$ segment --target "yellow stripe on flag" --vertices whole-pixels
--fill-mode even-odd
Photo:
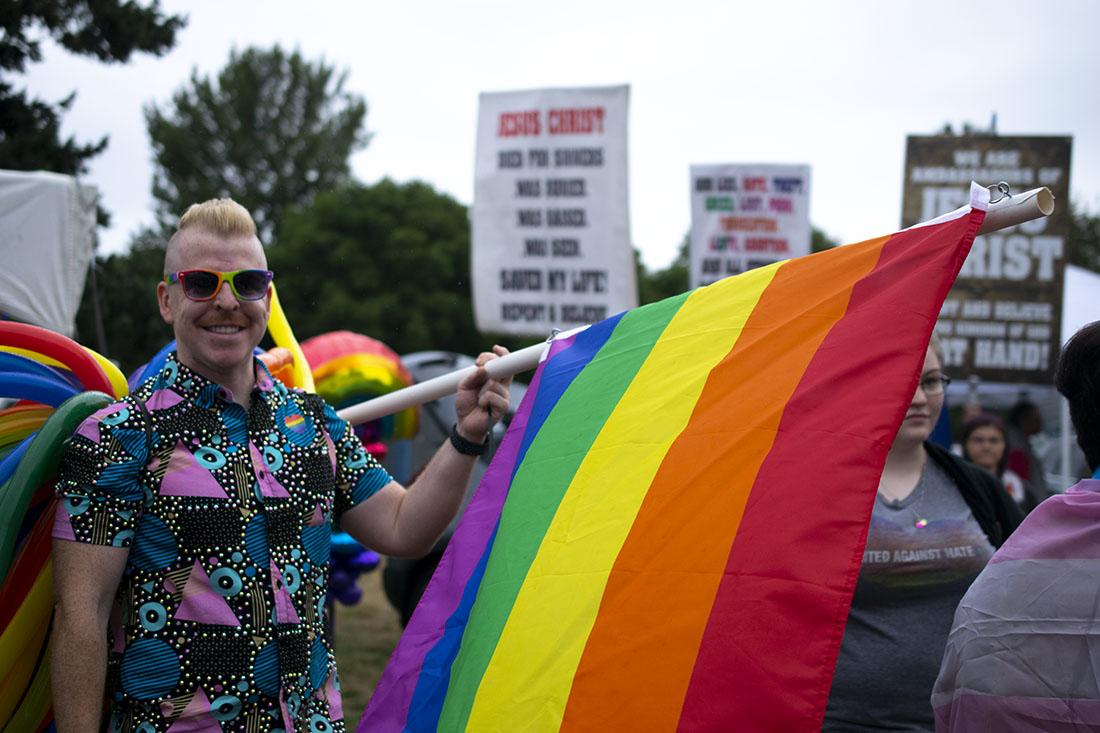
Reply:
[[[527,721],[533,730],[556,730],[560,724],[576,668],[596,616],[607,578],[652,480],[673,441],[687,425],[710,371],[732,348],[753,309],[783,262],[695,290],[674,316],[604,426],[578,470],[540,546],[483,677],[467,723],[467,730],[506,730],[517,720]]]

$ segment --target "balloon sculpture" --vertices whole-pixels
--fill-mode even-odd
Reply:
[[[52,615],[52,571],[50,548],[55,502],[53,488],[56,471],[67,439],[85,418],[119,398],[160,369],[175,343],[168,344],[143,368],[135,372],[131,382],[105,357],[59,334],[38,327],[12,322],[0,322],[0,397],[17,401],[0,411],[0,731],[43,731],[52,728],[52,706],[49,679],[49,627]],[[307,361],[288,324],[274,289],[268,330],[278,347],[261,357],[286,385],[314,391],[314,380]],[[377,562],[377,556],[358,547],[345,565],[357,573]],[[342,585],[345,601],[358,601],[356,594]],[[339,544],[334,544],[334,557],[342,557]]]
[[[301,348],[310,366],[317,393],[338,409],[408,386],[414,381],[395,352],[381,342],[367,336],[347,331],[337,331],[319,335],[303,342]],[[376,567],[380,560],[378,554],[364,548],[343,531],[333,535],[332,569],[329,582],[329,602],[336,600],[345,605],[355,605],[361,600],[362,592],[357,583],[359,575]],[[395,414],[356,426],[356,432],[366,449],[377,458],[385,457],[385,444],[381,441],[413,438],[420,427],[418,408],[410,408]]]
[[[335,331],[313,337],[302,343],[301,348],[313,374],[318,394],[338,409],[411,385],[414,380],[395,352],[378,340],[348,331]],[[419,429],[419,408],[413,407],[397,413],[357,426],[357,432],[365,444],[389,440],[401,440],[413,438]]]
[[[52,569],[49,552],[55,502],[51,481],[67,439],[83,419],[128,392],[125,377],[105,358],[52,331],[23,324],[0,321],[0,396],[19,401],[0,411],[0,724],[5,730],[36,731],[51,726],[52,712],[48,666],[48,633],[52,604]]]

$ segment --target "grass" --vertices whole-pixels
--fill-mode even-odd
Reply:
[[[358,605],[350,607],[338,604],[335,616],[335,645],[347,731],[354,731],[361,715],[401,634],[398,614],[388,603],[383,593],[380,568],[360,576],[359,583],[364,596]]]

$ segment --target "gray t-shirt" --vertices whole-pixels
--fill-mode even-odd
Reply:
[[[955,609],[966,590],[995,551],[949,476],[929,458],[916,488],[900,502],[889,502],[879,494],[875,501],[864,557],[845,630],[825,716],[824,731],[934,731],[930,695],[938,673]]]

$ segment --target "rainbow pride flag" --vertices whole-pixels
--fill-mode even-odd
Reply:
[[[359,731],[508,731],[819,730],[862,553],[879,474],[914,390],[937,313],[982,222],[989,193],[974,185],[969,207],[900,233],[757,269],[674,298],[625,312],[552,344],[359,724]]]

